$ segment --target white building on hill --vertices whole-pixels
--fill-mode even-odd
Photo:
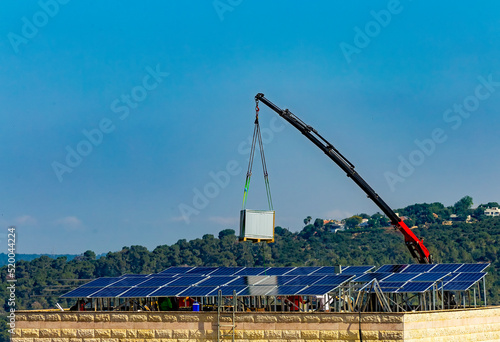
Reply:
[[[500,209],[498,207],[495,207],[491,208],[485,209],[484,214],[487,216],[500,216]]]

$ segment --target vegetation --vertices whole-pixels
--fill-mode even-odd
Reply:
[[[43,255],[39,254],[17,254],[16,257],[17,260],[24,260],[29,261],[33,260]],[[0,266],[3,266],[8,264],[8,254],[4,253],[0,253]],[[56,258],[65,256],[69,262],[69,260],[71,260],[77,256],[78,255],[71,255],[67,254],[69,255],[51,255],[51,257],[55,259]]]
[[[372,215],[360,214],[355,220],[366,218],[373,222],[369,228],[355,228],[334,233],[324,225],[322,219],[316,219],[311,225],[312,217],[305,220],[306,226],[299,232],[293,232],[281,227],[275,227],[275,242],[271,244],[255,244],[238,241],[233,229],[222,230],[217,237],[208,233],[201,238],[189,241],[181,240],[172,245],[161,245],[151,251],[141,246],[123,247],[121,251],[115,252],[99,257],[92,251],[87,251],[71,260],[64,256],[54,259],[47,256],[42,256],[30,261],[22,260],[16,263],[16,310],[31,309],[55,308],[56,301],[67,307],[72,304],[56,297],[93,278],[119,275],[127,273],[155,273],[175,265],[206,266],[300,266],[331,265],[373,265],[414,263],[404,244],[401,234],[390,227],[371,228],[382,225],[387,226],[387,219],[379,214]],[[485,218],[481,211],[470,209],[470,201],[460,201],[452,207],[445,207],[439,203],[413,205],[397,211],[420,227],[413,231],[421,238],[434,257],[434,262],[445,263],[489,262],[493,264],[488,268],[487,285],[490,304],[500,304],[500,243],[500,218]],[[0,268],[2,284],[0,288],[0,306],[5,322],[5,310],[9,308],[5,301],[8,297],[6,281],[8,267],[4,266]],[[451,226],[441,225],[442,220],[448,219],[452,212],[458,216],[471,215],[477,219],[473,223],[457,222]],[[6,325],[1,321],[0,341],[7,341]]]

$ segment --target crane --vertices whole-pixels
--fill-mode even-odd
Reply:
[[[263,103],[292,125],[321,150],[347,174],[347,177],[351,178],[382,211],[390,220],[392,225],[402,233],[405,239],[405,243],[411,254],[419,263],[432,263],[432,257],[428,250],[423,243],[410,229],[405,223],[365,181],[356,171],[354,165],[346,158],[329,142],[324,138],[312,127],[308,125],[287,109],[282,109],[277,106],[266,98],[263,93],[259,93],[254,97],[258,108],[259,101]]]

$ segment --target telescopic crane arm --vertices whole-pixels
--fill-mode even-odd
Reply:
[[[367,195],[384,213],[390,219],[392,224],[399,229],[404,236],[406,245],[413,257],[417,259],[419,263],[432,263],[431,255],[423,243],[382,199],[364,180],[355,170],[354,165],[350,162],[330,143],[325,139],[312,127],[306,124],[287,109],[283,110],[267,99],[262,93],[258,93],[255,97],[255,101],[260,101],[266,105],[297,129],[319,148],[343,170]]]

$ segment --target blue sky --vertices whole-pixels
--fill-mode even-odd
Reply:
[[[136,244],[154,247],[238,227],[247,160],[247,140],[253,131],[254,95],[260,91],[280,107],[289,109],[334,144],[393,209],[415,203],[439,201],[449,206],[465,195],[472,196],[476,204],[500,200],[498,177],[500,78],[500,23],[498,2],[471,3],[415,1],[316,2],[308,5],[286,1],[107,1],[46,0],[38,1],[4,1],[0,24],[0,192],[0,226],[16,225],[18,253],[80,253],[88,249],[101,253]],[[295,231],[302,228],[305,216],[340,219],[359,212],[374,213],[379,209],[320,151],[274,113],[261,104],[261,126],[267,132],[265,148],[277,224]],[[267,209],[259,164],[255,164],[247,208]],[[4,233],[0,233],[1,243],[7,244]]]

